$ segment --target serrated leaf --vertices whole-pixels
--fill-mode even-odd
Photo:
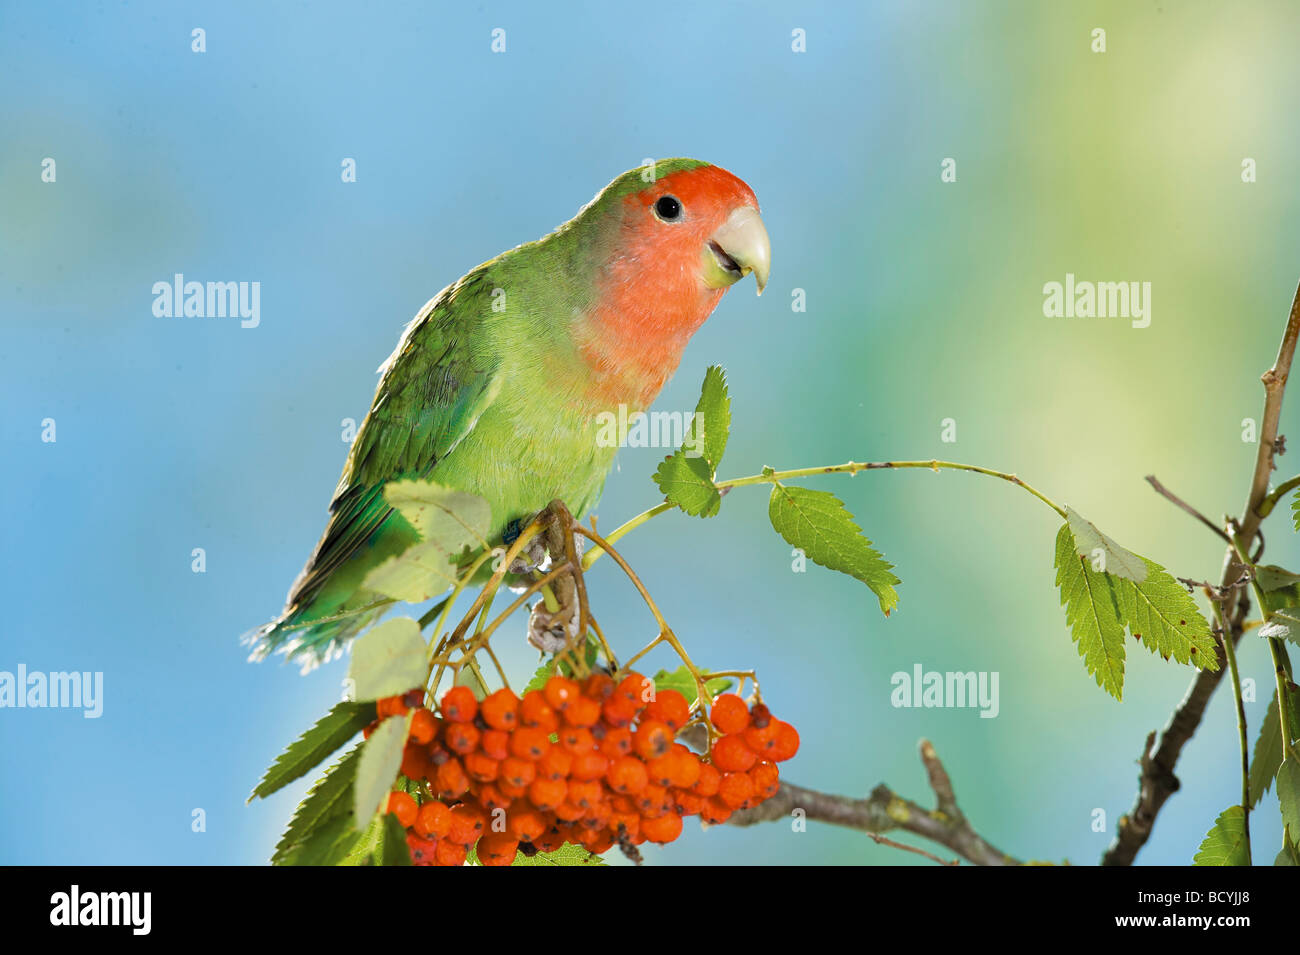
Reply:
[[[353,785],[360,756],[360,747],[354,747],[332,766],[313,786],[297,808],[285,832],[276,847],[272,860],[272,864],[281,864],[291,851],[306,842],[325,823],[339,816],[345,817],[354,826],[352,797]]]
[[[1121,621],[1115,591],[1108,575],[1093,571],[1088,561],[1077,553],[1068,521],[1058,532],[1055,558],[1056,580],[1074,641],[1089,673],[1093,674],[1100,686],[1117,699],[1122,699],[1125,654],[1124,627]]]
[[[519,852],[512,864],[514,866],[603,866],[607,864],[599,856],[592,854],[580,846],[567,844],[553,852],[538,852],[530,857]]]
[[[1300,490],[1297,490],[1292,499],[1293,520],[1296,531],[1300,531]]]
[[[694,706],[698,699],[698,688],[694,678],[686,667],[682,666],[671,672],[662,669],[652,676],[656,694],[669,688],[678,691],[687,701],[690,706]],[[732,685],[733,681],[724,677],[716,677],[706,681],[706,687],[711,695],[716,696],[727,691]]]
[[[1219,815],[1213,827],[1207,834],[1194,858],[1194,866],[1250,866],[1250,854],[1246,834],[1246,816],[1242,806],[1232,806]]]
[[[1147,576],[1147,567],[1144,559],[1123,547],[1067,506],[1066,511],[1067,520],[1073,536],[1076,553],[1088,560],[1094,569],[1141,584]],[[1102,566],[1096,567],[1098,560]]]
[[[427,675],[427,648],[417,622],[410,618],[395,618],[373,628],[354,643],[347,678],[352,697],[359,703],[403,694],[411,689],[423,686]]]
[[[691,436],[697,447],[711,466],[712,474],[716,474],[727,445],[731,423],[730,401],[724,371],[720,366],[711,366],[706,372],[693,423],[703,427],[703,448],[699,448],[699,436],[693,428]]]
[[[1271,565],[1256,565],[1255,570],[1256,581],[1264,592],[1269,592],[1291,587],[1300,582],[1300,575],[1295,574],[1279,566]]]
[[[1277,792],[1284,827],[1293,833],[1300,832],[1300,764],[1294,756],[1289,756],[1283,760],[1277,774]]]
[[[335,864],[341,866],[364,866],[373,864],[374,851],[381,845],[387,823],[387,814],[372,817],[362,832],[357,832],[357,837],[344,855]]]
[[[491,507],[485,499],[476,495],[448,488],[429,481],[400,480],[388,483],[384,489],[385,500],[400,512],[419,534],[422,541],[440,545],[446,554],[458,553],[466,546],[476,545],[486,546],[486,536],[491,524]]]
[[[406,842],[406,832],[394,814],[386,813],[383,817],[380,843],[372,856],[374,863],[383,866],[413,866],[409,847]]]
[[[1277,691],[1274,690],[1262,722],[1253,751],[1248,773],[1251,805],[1252,809],[1271,787],[1283,757]],[[1300,726],[1300,716],[1292,693],[1288,695],[1292,713],[1291,722],[1292,727]]]
[[[361,586],[395,599],[416,603],[431,599],[455,584],[458,574],[457,559],[467,547],[484,546],[491,521],[490,505],[481,497],[447,488],[431,482],[415,480],[401,480],[388,483],[383,491],[386,501],[400,512],[420,536],[420,542],[385,560],[368,572]]]
[[[664,459],[652,477],[668,502],[677,506],[691,516],[704,517],[714,516],[720,509],[721,495],[713,482],[711,468],[704,457],[690,457],[681,449]]]
[[[769,518],[776,532],[794,547],[801,549],[808,558],[821,566],[847,574],[863,582],[876,594],[882,611],[887,617],[898,604],[898,597],[893,585],[902,583],[892,572],[892,566],[872,546],[842,502],[831,493],[799,487],[775,484],[769,500]]]
[[[289,850],[278,864],[285,866],[332,866],[340,864],[353,849],[361,836],[351,825],[351,816],[346,814],[335,816],[322,824],[303,842]]]
[[[372,721],[375,715],[374,706],[353,702],[341,702],[333,707],[330,711],[278,756],[249,797],[249,801],[256,797],[266,797],[310,771]]]
[[[1138,638],[1148,650],[1181,663],[1191,663],[1199,669],[1218,670],[1217,648],[1208,623],[1199,610],[1192,596],[1163,567],[1148,559],[1140,557],[1146,568],[1145,579],[1141,582],[1125,579],[1112,580],[1119,616],[1133,637]]]
[[[1274,866],[1300,866],[1300,852],[1290,834],[1290,830],[1284,829],[1282,847],[1274,861]]]
[[[365,824],[381,810],[386,794],[391,791],[400,767],[410,721],[408,717],[391,717],[383,721],[361,747],[354,786],[353,811],[357,820]]]

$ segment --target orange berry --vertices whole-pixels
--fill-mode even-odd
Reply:
[[[657,720],[642,720],[634,734],[633,743],[634,750],[644,759],[649,760],[665,754],[670,750],[674,741],[674,735],[672,730],[665,722]]]
[[[649,778],[645,762],[631,756],[623,756],[612,761],[607,771],[606,778],[610,789],[617,793],[631,795],[638,793],[647,785]]]
[[[401,764],[401,771],[403,775],[412,780],[426,780],[434,769],[429,761],[428,750],[424,747],[409,742],[404,748]]]
[[[719,784],[717,798],[733,809],[738,808],[751,799],[754,794],[754,782],[745,772],[730,772],[723,774]]]
[[[480,706],[481,713],[486,723],[493,728],[503,730],[512,730],[517,726],[519,701],[512,691],[506,688],[502,688],[485,698]]]
[[[573,727],[592,727],[600,720],[602,713],[602,705],[599,701],[583,695],[573,700],[564,712],[564,720],[567,725]]]
[[[428,709],[416,709],[413,715],[408,736],[410,740],[420,744],[427,744],[433,739],[438,727],[438,720]]]
[[[708,763],[701,763],[699,779],[692,788],[695,793],[706,798],[717,794],[722,775],[716,767]]]
[[[385,811],[394,815],[403,828],[408,828],[413,825],[418,814],[419,807],[415,800],[410,794],[400,791],[395,791],[390,793]]]
[[[505,779],[501,778],[500,773],[495,784],[498,790],[512,801],[522,799],[527,796],[527,786],[516,785]]]
[[[660,844],[665,844],[674,840],[681,835],[683,827],[682,817],[674,812],[666,812],[661,815],[649,818],[642,818],[640,828],[641,833],[650,841]]]
[[[460,803],[451,809],[451,824],[445,840],[464,846],[472,845],[485,831],[487,819],[482,809],[473,803]]]
[[[707,798],[686,789],[676,788],[670,791],[670,799],[676,812],[683,816],[699,814]]]
[[[668,789],[650,782],[636,795],[634,800],[637,810],[643,817],[659,815],[668,810],[669,804]]]
[[[699,757],[682,744],[678,743],[674,745],[672,752],[677,754],[672,766],[673,774],[671,780],[671,785],[678,788],[687,789],[693,786],[699,779],[702,764]]]
[[[522,725],[540,728],[549,733],[558,729],[559,723],[558,715],[541,690],[532,690],[525,694],[521,701],[519,711],[519,720]]]
[[[443,697],[441,703],[442,716],[446,719],[458,723],[467,723],[473,720],[478,710],[478,704],[470,687],[464,686],[457,686],[449,690]]]
[[[585,811],[582,806],[578,806],[568,801],[564,801],[553,810],[554,818],[563,823],[575,823],[581,818]]]
[[[742,698],[735,694],[728,693],[721,695],[716,698],[710,711],[710,719],[714,726],[723,734],[741,733],[748,727],[750,720],[750,713]]]
[[[380,719],[376,719],[367,725],[363,730],[363,739],[369,739],[372,734],[378,727],[381,721]]]
[[[444,731],[443,740],[446,746],[452,751],[462,755],[474,752],[478,747],[481,736],[480,730],[471,723],[452,722],[447,724]]]
[[[599,781],[593,780],[570,779],[567,785],[567,801],[585,810],[595,807],[603,799],[603,789]]]
[[[597,780],[604,776],[609,766],[609,759],[604,754],[594,750],[575,755],[570,774],[572,778],[583,780]]]
[[[464,756],[462,761],[466,772],[471,779],[480,782],[490,782],[496,779],[499,771],[499,762],[483,753],[479,752],[473,752]]]
[[[735,810],[717,796],[706,799],[700,813],[701,821],[713,825],[718,825],[726,822]]]
[[[414,825],[415,831],[421,836],[431,839],[439,839],[445,837],[450,831],[452,820],[451,808],[436,799],[423,804],[420,808]]]
[[[567,709],[571,702],[581,696],[581,689],[576,681],[560,675],[554,675],[548,681],[543,691],[546,700],[555,711],[562,712]]]
[[[532,841],[533,845],[540,851],[547,852],[553,852],[561,848],[565,843],[564,833],[555,825],[550,825],[542,835]]]
[[[481,838],[478,843],[476,849],[477,856],[481,864],[485,866],[508,866],[514,861],[518,848],[518,841],[506,833],[489,833]]]
[[[678,690],[666,689],[657,693],[655,699],[646,705],[643,718],[659,720],[666,723],[674,730],[680,729],[689,719],[690,714],[689,705],[686,699]]]
[[[774,721],[778,727],[776,735],[767,748],[765,754],[767,758],[775,762],[785,761],[793,757],[797,753],[800,742],[798,731],[790,724],[780,720]]]
[[[611,849],[616,841],[614,837],[606,828],[593,828],[583,834],[580,843],[588,852],[595,854],[603,853]]]
[[[436,864],[436,841],[424,838],[414,833],[408,833],[406,840],[412,863],[416,866],[427,866]]]
[[[552,746],[547,733],[542,729],[534,727],[521,727],[511,734],[509,746],[511,754],[517,757],[532,760],[539,760],[551,750]]]
[[[558,735],[561,746],[576,756],[593,750],[596,746],[594,736],[590,730],[584,727],[565,726]]]
[[[597,734],[599,750],[611,760],[632,753],[632,731],[625,727],[609,727],[603,729],[603,734]]]
[[[616,834],[621,832],[629,836],[636,836],[640,829],[640,816],[635,812],[613,811],[608,824],[611,830]]]
[[[562,779],[552,779],[538,778],[528,788],[528,798],[537,809],[543,811],[552,811],[564,801],[568,792],[567,783]]]
[[[451,799],[460,797],[469,789],[470,781],[462,765],[459,760],[452,758],[443,763],[437,770],[434,776],[433,783],[438,795]]]
[[[632,723],[637,716],[640,709],[639,702],[630,701],[617,694],[604,701],[601,710],[604,721],[612,727],[625,727]]]
[[[507,812],[507,833],[520,842],[534,842],[548,828],[546,816],[541,812],[525,804],[516,803]]]
[[[392,716],[404,716],[409,709],[400,695],[380,699],[376,701],[377,713],[380,719]]]
[[[548,748],[537,762],[538,777],[554,780],[563,780],[569,776],[574,756],[562,747],[552,746],[548,743]]]
[[[526,787],[537,777],[537,767],[534,761],[518,757],[512,756],[501,761],[499,771],[499,778],[514,787]]]
[[[506,794],[494,783],[484,783],[476,788],[476,796],[481,806],[489,813],[493,813],[499,810],[505,812],[512,804],[515,797]]]
[[[601,704],[614,693],[615,684],[612,678],[605,673],[595,672],[588,677],[583,686],[583,695]]]
[[[663,755],[649,760],[645,763],[649,781],[656,786],[671,787],[674,773],[674,764],[676,760],[676,754],[671,750]]]
[[[747,772],[758,760],[758,755],[747,745],[743,735],[729,735],[718,739],[713,745],[711,753],[711,762],[723,773],[737,772]]]
[[[511,734],[503,730],[489,729],[482,732],[479,742],[479,748],[487,755],[495,759],[501,760],[510,755],[509,748]]]
[[[467,855],[467,846],[453,842],[447,839],[438,840],[437,847],[435,851],[435,858],[438,866],[460,866],[465,863]]]
[[[748,774],[754,784],[755,798],[760,802],[772,797],[776,794],[779,788],[779,770],[773,762],[764,761],[758,763],[750,770]]]

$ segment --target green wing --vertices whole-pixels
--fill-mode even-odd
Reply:
[[[381,377],[372,406],[356,437],[330,507],[331,519],[312,557],[291,590],[286,614],[304,611],[315,600],[337,569],[367,543],[395,515],[382,495],[386,483],[404,477],[430,477],[438,465],[470,431],[500,389],[499,360],[478,326],[491,312],[491,284],[484,269],[476,270],[434,297],[408,327],[393,354],[381,368]]]

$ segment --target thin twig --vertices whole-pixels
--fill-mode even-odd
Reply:
[[[1145,479],[1155,491],[1186,512],[1201,522],[1226,543],[1230,544],[1231,542],[1226,533],[1217,525],[1200,512],[1180,498],[1163,485],[1154,475],[1147,475]]]
[[[997,866],[1020,865],[1019,861],[996,848],[976,832],[958,808],[950,778],[929,740],[921,740],[920,751],[937,807],[929,810],[899,795],[882,783],[865,799],[822,793],[784,782],[775,795],[754,808],[736,812],[729,819],[730,824],[744,826],[765,822],[790,819],[794,814],[803,819],[819,821],[865,832],[878,842],[915,852],[942,863],[941,859],[927,852],[879,838],[881,833],[896,830],[910,832],[951,850],[976,865]]]
[[[1114,840],[1101,859],[1103,865],[1130,865],[1149,837],[1164,802],[1180,787],[1174,772],[1183,747],[1198,729],[1208,702],[1226,673],[1226,659],[1221,659],[1218,670],[1201,670],[1155,744],[1156,732],[1149,735],[1140,760],[1139,790],[1131,812],[1122,819]],[[1241,539],[1252,542],[1257,536],[1263,515],[1260,509],[1265,500],[1279,442],[1278,430],[1284,392],[1300,334],[1300,290],[1298,286],[1274,364],[1260,377],[1265,387],[1265,403],[1255,468],[1240,526]],[[1239,642],[1251,601],[1244,590],[1237,594],[1235,611],[1226,618],[1224,640]],[[1230,545],[1225,556],[1221,586],[1228,587],[1246,571]]]

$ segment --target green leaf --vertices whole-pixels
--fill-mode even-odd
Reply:
[[[353,702],[341,702],[333,707],[330,711],[286,749],[272,764],[250,796],[249,801],[256,797],[265,797],[304,775],[350,739],[374,719],[375,711],[372,705]]]
[[[1199,610],[1191,594],[1160,565],[1141,557],[1146,569],[1145,580],[1136,583],[1130,579],[1112,579],[1119,615],[1131,635],[1138,640],[1149,650],[1167,659],[1172,658],[1182,664],[1191,663],[1199,669],[1218,670],[1217,648],[1208,623]]]
[[[690,457],[680,449],[664,459],[652,477],[665,497],[666,501],[677,506],[691,516],[710,517],[718,513],[722,496],[712,481],[713,475],[707,460],[702,457]]]
[[[406,842],[406,831],[394,815],[386,812],[382,818],[381,838],[379,845],[372,855],[374,864],[385,866],[412,866],[412,862],[409,848]]]
[[[433,598],[457,582],[458,575],[457,558],[470,546],[486,546],[486,538],[490,525],[490,505],[481,497],[450,489],[431,482],[414,480],[402,480],[388,483],[384,491],[385,498],[419,533],[420,541],[370,570],[363,582],[362,587],[405,602],[418,603]]]
[[[334,866],[340,864],[355,847],[361,836],[352,826],[352,816],[346,814],[335,816],[323,823],[303,842],[289,850],[278,864],[286,866]]]
[[[272,864],[282,864],[291,851],[306,842],[323,824],[341,816],[348,820],[349,826],[354,826],[352,792],[361,750],[359,746],[353,748],[339,760],[315,783],[297,809],[283,836],[277,844],[272,860]]]
[[[599,855],[595,855],[580,846],[567,844],[553,852],[538,852],[531,857],[518,853],[512,866],[602,866],[606,865]]]
[[[1055,558],[1056,580],[1074,641],[1089,673],[1094,675],[1099,685],[1117,699],[1122,699],[1125,653],[1123,624],[1120,619],[1116,597],[1108,575],[1093,570],[1088,560],[1077,553],[1070,525],[1066,522],[1058,533]]]
[[[1148,568],[1142,558],[1121,546],[1067,506],[1066,511],[1067,521],[1073,535],[1076,553],[1091,562],[1093,569],[1139,583],[1145,580]]]
[[[1250,854],[1246,834],[1246,816],[1242,806],[1232,806],[1219,815],[1213,827],[1207,834],[1194,858],[1194,866],[1250,866]]]
[[[486,537],[491,524],[491,507],[484,498],[426,481],[414,480],[401,480],[387,483],[384,490],[385,500],[400,512],[419,534],[422,541],[440,544],[447,554],[459,553],[464,547],[476,544],[487,547]]]
[[[1284,829],[1282,847],[1274,861],[1274,866],[1300,866],[1300,852],[1291,838],[1289,830]]]
[[[1284,826],[1292,833],[1300,832],[1300,764],[1294,756],[1289,756],[1282,762],[1277,775],[1277,792]]]
[[[383,721],[362,746],[354,786],[353,811],[357,820],[367,822],[379,811],[386,796],[392,789],[400,767],[410,720],[409,715],[404,717],[391,717]]]
[[[1269,592],[1291,587],[1300,582],[1300,575],[1295,574],[1279,566],[1271,565],[1256,565],[1255,570],[1256,581],[1264,592]]]
[[[1275,689],[1267,709],[1254,747],[1249,769],[1249,783],[1251,805],[1252,809],[1270,788],[1283,759],[1277,692]],[[1295,699],[1288,692],[1288,701],[1292,712],[1291,723],[1293,727],[1300,726]]]
[[[406,616],[387,621],[373,628],[354,643],[347,678],[352,697],[357,701],[370,701],[403,694],[410,690],[424,685],[428,671],[427,650],[418,622]]]
[[[822,566],[848,574],[863,582],[876,594],[882,610],[887,617],[899,602],[893,585],[902,583],[892,572],[892,566],[872,546],[841,501],[828,492],[774,484],[769,501],[769,518],[775,530],[793,547],[800,548],[809,559]]]
[[[687,701],[689,705],[694,706],[698,699],[698,688],[694,678],[686,667],[682,666],[671,672],[662,669],[652,677],[656,693],[669,689],[678,690]],[[723,676],[706,680],[706,687],[712,696],[726,692],[732,685],[733,681]]]
[[[709,463],[714,475],[720,465],[728,440],[731,423],[730,401],[724,371],[720,366],[711,366],[706,373],[692,426],[691,437],[697,451],[702,451],[703,456]],[[699,437],[695,425],[703,425],[703,448],[699,447]]]
[[[1300,531],[1300,490],[1298,490],[1292,499],[1292,505],[1294,526],[1297,531]]]

